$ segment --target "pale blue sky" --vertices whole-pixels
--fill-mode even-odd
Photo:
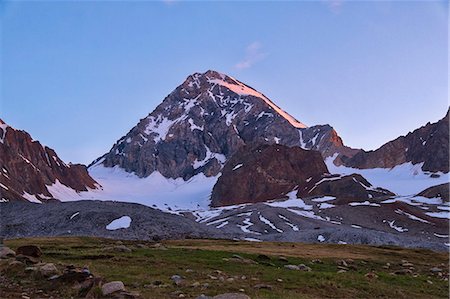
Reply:
[[[191,73],[214,69],[228,74],[261,91],[285,110],[307,125],[331,123],[348,146],[373,149],[430,121],[436,121],[444,116],[448,107],[448,1],[398,1],[350,2],[335,0],[331,1],[289,2],[0,2],[2,43],[1,48],[1,85],[0,117],[13,126],[30,132],[34,138],[53,148],[66,161],[88,163],[109,150],[113,143],[150,112]]]

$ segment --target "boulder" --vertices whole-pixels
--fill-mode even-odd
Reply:
[[[59,271],[53,263],[48,263],[41,266],[39,267],[39,271],[43,277],[49,277],[53,275],[59,274]]]
[[[38,258],[42,255],[42,251],[41,250],[38,246],[32,245],[24,245],[26,246],[21,246],[17,248],[16,253],[17,255],[21,254],[22,255]]]
[[[13,257],[17,254],[14,251],[7,247],[0,247],[0,259],[4,259]]]
[[[125,291],[125,287],[122,281],[113,281],[111,282],[110,282],[103,284],[101,288],[102,292],[103,295],[106,296],[111,294],[115,292],[121,291]]]
[[[295,265],[285,265],[284,268],[291,270],[298,270],[296,271],[300,270],[299,266]]]
[[[28,265],[36,264],[39,263],[40,260],[37,258],[36,258],[29,256],[20,254],[15,256],[16,260],[24,263]]]

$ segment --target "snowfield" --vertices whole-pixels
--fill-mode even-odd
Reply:
[[[363,169],[352,168],[343,166],[336,166],[333,162],[337,156],[337,153],[333,156],[325,159],[325,163],[329,171],[333,174],[348,175],[356,173],[361,175],[375,187],[380,187],[393,192],[401,196],[410,196],[415,195],[429,187],[449,182],[450,178],[449,174],[439,173],[440,177],[438,178],[431,178],[430,175],[422,170],[423,163],[415,164],[415,165],[409,162],[397,166],[391,169],[385,168]]]

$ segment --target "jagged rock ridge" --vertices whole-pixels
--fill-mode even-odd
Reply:
[[[95,180],[90,177],[85,166],[78,164],[66,164],[59,158],[53,149],[41,145],[40,142],[33,140],[27,132],[15,129],[9,126],[0,119],[0,201],[22,200],[26,199],[44,201],[55,199],[47,187],[50,185],[63,185],[77,191],[87,191],[87,187],[93,189],[97,187]]]
[[[385,144],[375,151],[361,151],[349,159],[344,162],[346,166],[363,169],[368,168],[390,168],[408,162],[415,164],[423,163],[422,170],[433,172],[440,172],[449,173],[449,111],[446,116],[436,123],[428,123],[424,126]]]

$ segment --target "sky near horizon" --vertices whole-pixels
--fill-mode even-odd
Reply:
[[[108,151],[115,142],[149,113],[190,74],[213,69],[230,75],[262,92],[283,109],[307,125],[330,124],[336,129],[346,145],[367,150],[376,149],[384,143],[430,122],[435,122],[444,116],[449,106],[448,97],[448,1],[358,1],[228,2],[186,2],[169,0],[157,2],[60,2],[26,1],[0,2],[1,34],[1,78],[0,117],[13,127],[29,132],[33,138],[54,149],[63,160],[87,164]]]

